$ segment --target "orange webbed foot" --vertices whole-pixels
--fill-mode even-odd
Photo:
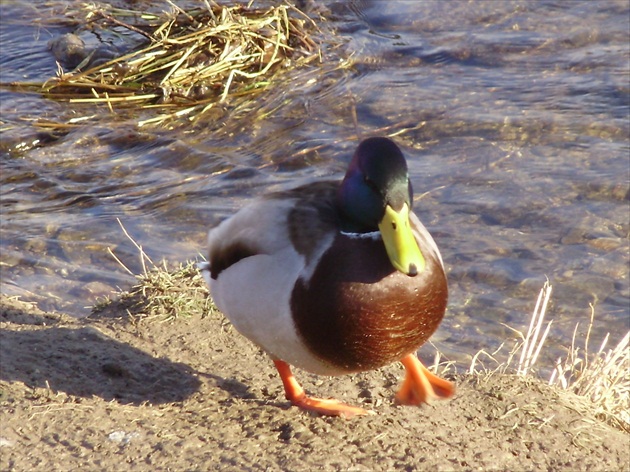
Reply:
[[[357,416],[375,414],[375,412],[358,407],[352,406],[333,399],[324,399],[306,396],[304,393],[301,398],[293,399],[289,399],[293,405],[308,411],[313,411],[326,416],[340,416],[346,418],[350,418]]]
[[[401,360],[406,370],[406,375],[403,383],[396,397],[398,403],[406,405],[418,405],[429,402],[436,399],[443,399],[451,397],[454,393],[455,389],[452,383],[433,374],[424,366],[414,354],[410,354]]]
[[[326,416],[340,416],[346,418],[350,418],[355,416],[375,414],[373,411],[349,405],[333,399],[324,399],[307,396],[305,392],[293,375],[289,366],[286,362],[279,360],[273,360],[278,371],[284,386],[286,398],[295,406],[308,411],[313,411]]]

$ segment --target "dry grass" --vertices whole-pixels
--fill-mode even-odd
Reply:
[[[594,320],[594,308],[591,304],[591,318],[585,334],[584,347],[579,347],[576,342],[579,328],[579,322],[575,327],[571,346],[565,358],[558,358],[548,383],[590,400],[595,409],[595,413],[602,419],[625,431],[630,432],[630,331],[625,335],[614,348],[605,349],[609,339],[608,334],[596,352],[589,352],[589,342]],[[481,350],[473,358],[468,371],[471,374],[491,371],[481,363],[481,358],[488,358],[498,365],[492,371],[502,373],[513,372],[521,377],[535,375],[535,365],[550,331],[552,320],[543,328],[546,310],[552,291],[552,287],[547,281],[541,290],[526,334],[511,328],[519,338],[507,356],[507,362],[499,362],[495,357],[503,348],[505,343],[492,353]]]
[[[216,309],[210,298],[204,281],[195,264],[192,261],[170,269],[164,261],[161,266],[154,266],[138,277],[138,282],[125,294],[130,306],[129,311],[134,317],[144,319],[154,319],[160,321],[171,321],[181,317],[188,317],[199,313],[205,315]]]
[[[615,347],[606,349],[609,339],[608,333],[597,351],[593,353],[589,352],[589,341],[594,319],[594,308],[591,304],[591,317],[586,333],[586,338],[582,349],[576,345],[576,339],[579,323],[575,328],[571,347],[565,359],[558,358],[555,368],[550,378],[549,383],[574,392],[579,395],[590,399],[597,407],[599,414],[615,422],[623,429],[630,432],[630,350],[630,331],[623,337]]]
[[[222,6],[206,0],[201,8],[186,12],[169,0],[164,3],[171,10],[160,15],[117,8],[110,5],[81,3],[68,9],[66,15],[81,26],[94,30],[107,31],[122,38],[121,30],[143,41],[136,49],[109,60],[97,60],[93,51],[71,72],[64,71],[60,64],[56,76],[40,86],[40,90],[48,97],[73,103],[104,104],[113,112],[115,108],[156,109],[160,114],[139,122],[140,126],[185,117],[194,121],[229,98],[250,96],[272,85],[279,72],[321,62],[321,49],[317,41],[323,36],[313,20],[290,4],[282,4],[263,10],[244,5]],[[326,40],[334,42],[334,36],[329,34]]]
[[[120,227],[125,235],[137,249],[143,270],[141,274],[136,275],[110,250],[112,257],[130,274],[137,278],[137,282],[128,291],[122,292],[119,296],[123,306],[127,307],[128,315],[137,320],[173,321],[178,318],[200,313],[205,316],[211,312],[217,310],[208,294],[208,289],[195,263],[190,261],[184,264],[180,264],[176,267],[169,267],[165,261],[160,264],[155,264],[142,248],[129,234],[118,219]],[[93,312],[97,313],[107,308],[111,301],[103,300],[94,307]]]

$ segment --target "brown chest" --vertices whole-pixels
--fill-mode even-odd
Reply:
[[[320,358],[349,372],[354,372],[374,369],[399,360],[422,345],[437,328],[444,314],[447,302],[447,285],[445,275],[440,263],[426,254],[427,264],[424,272],[414,277],[410,277],[395,270],[388,259],[382,241],[368,238],[352,238],[339,235],[332,246],[324,255],[309,282],[298,281],[292,294],[291,307],[298,332],[311,351]]]

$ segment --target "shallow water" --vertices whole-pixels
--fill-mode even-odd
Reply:
[[[449,274],[451,296],[447,318],[433,339],[452,359],[484,349],[492,351],[515,329],[526,329],[538,292],[547,278],[555,288],[549,316],[555,318],[551,344],[569,345],[575,322],[587,323],[593,304],[596,318],[594,345],[609,331],[616,342],[628,330],[630,297],[629,266],[630,91],[629,46],[630,13],[627,0],[568,2],[559,1],[383,2],[326,2],[324,10],[346,42],[343,48],[327,53],[331,62],[352,54],[356,63],[352,69],[288,73],[285,87],[260,97],[250,108],[269,112],[268,120],[252,122],[246,109],[235,110],[219,122],[207,121],[204,126],[172,129],[136,128],[137,116],[109,116],[106,109],[89,110],[98,118],[59,137],[42,132],[32,121],[85,115],[87,110],[4,87],[0,89],[1,130],[2,292],[39,302],[40,306],[83,316],[97,299],[135,280],[109,254],[108,247],[134,274],[142,270],[137,250],[121,230],[117,218],[153,260],[185,261],[203,253],[206,231],[248,201],[269,189],[287,188],[312,179],[341,176],[360,135],[394,133],[408,159],[417,199],[415,209],[440,246]],[[55,74],[56,64],[46,46],[48,40],[69,30],[39,20],[61,14],[44,2],[3,2],[0,29],[0,82],[43,81]]]

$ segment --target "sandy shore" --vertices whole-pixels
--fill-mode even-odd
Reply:
[[[596,418],[587,400],[548,386],[535,379],[506,375],[452,376],[458,387],[454,399],[417,408],[395,406],[392,398],[402,378],[402,367],[394,366],[370,373],[338,378],[317,377],[297,371],[299,378],[310,393],[337,398],[375,410],[378,415],[351,419],[326,418],[299,411],[284,400],[279,379],[267,357],[234,331],[218,312],[167,321],[129,318],[123,303],[114,302],[98,315],[80,321],[66,315],[45,313],[30,304],[3,297],[0,302],[1,344],[0,421],[0,463],[3,471],[68,470],[132,470],[136,471],[231,470],[572,470],[604,471],[627,470],[630,460],[630,436]]]

